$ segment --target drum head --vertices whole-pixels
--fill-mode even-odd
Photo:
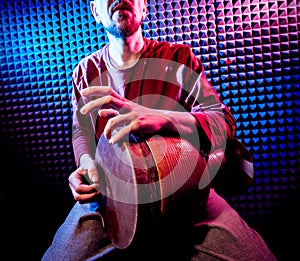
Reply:
[[[138,204],[132,204],[132,202],[137,202],[137,191],[135,173],[133,166],[131,157],[128,149],[128,145],[124,143],[121,145],[113,145],[109,144],[107,139],[102,135],[98,143],[96,154],[96,162],[102,167],[104,171],[106,186],[101,193],[105,196],[104,216],[105,226],[108,232],[108,234],[113,244],[117,247],[121,249],[127,248],[131,243],[135,234],[137,222],[138,208]]]

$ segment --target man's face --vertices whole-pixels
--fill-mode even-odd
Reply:
[[[145,0],[95,0],[91,2],[91,9],[94,16],[97,22],[101,22],[106,30],[114,36],[123,38],[131,35],[137,31],[143,20],[146,12],[146,5]]]

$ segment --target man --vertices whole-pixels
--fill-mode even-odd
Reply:
[[[179,44],[161,43],[147,39],[142,36],[141,23],[146,14],[146,0],[122,0],[118,1],[96,0],[90,4],[93,15],[97,23],[102,23],[107,33],[109,44],[100,50],[88,56],[79,63],[73,74],[73,145],[76,162],[79,167],[69,177],[70,187],[74,197],[77,202],[64,223],[57,232],[52,244],[43,256],[43,260],[93,260],[102,259],[116,260],[124,257],[132,260],[159,259],[184,260],[276,260],[261,237],[243,221],[229,205],[211,189],[205,200],[205,209],[188,220],[194,220],[192,225],[179,221],[165,229],[160,224],[143,244],[123,250],[116,249],[109,239],[101,211],[101,195],[106,193],[100,181],[102,173],[98,173],[95,155],[99,138],[103,135],[113,145],[128,139],[129,134],[154,135],[158,133],[174,133],[190,140],[195,144],[203,158],[203,173],[205,166],[205,155],[215,148],[221,147],[235,135],[235,121],[229,110],[219,99],[214,89],[206,80],[200,60],[195,57],[189,47]],[[198,187],[207,188],[206,182]],[[89,183],[85,182],[88,175]]]

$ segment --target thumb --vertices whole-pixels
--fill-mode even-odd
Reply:
[[[92,181],[90,182],[97,183],[98,183],[99,179],[98,172],[96,166],[94,166],[88,169],[88,173],[89,179]]]

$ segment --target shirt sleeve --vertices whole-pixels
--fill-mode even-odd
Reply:
[[[72,77],[72,104],[73,112],[72,135],[72,142],[76,165],[79,166],[80,156],[84,154],[88,154],[92,157],[94,157],[96,149],[96,145],[95,130],[93,122],[94,122],[95,115],[91,114],[87,115],[82,115],[80,112],[81,107],[85,104],[85,100],[80,93],[82,89],[86,88],[85,73],[83,69],[79,66],[77,66],[74,71]]]
[[[218,94],[215,89],[206,78],[203,66],[199,58],[197,58],[191,51],[190,59],[187,59],[189,64],[187,65],[196,73],[192,80],[193,82],[187,96],[185,101],[188,107],[190,107],[191,114],[195,117],[198,123],[198,131],[202,149],[203,147],[206,151],[210,151],[220,147],[224,147],[228,139],[232,139],[235,135],[236,129],[236,122],[228,107],[223,103],[221,101]]]

